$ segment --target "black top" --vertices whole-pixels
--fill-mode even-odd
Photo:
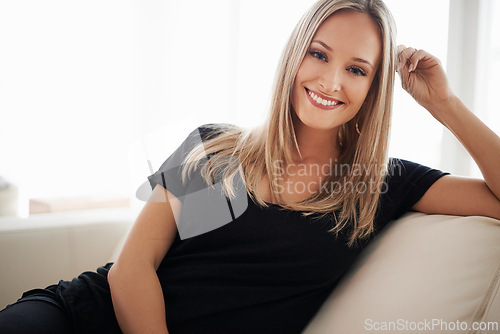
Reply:
[[[161,183],[183,202],[183,210],[177,223],[179,232],[157,271],[165,299],[168,329],[173,333],[300,333],[316,313],[366,243],[349,248],[347,244],[347,231],[337,237],[328,231],[332,226],[331,218],[303,217],[300,212],[284,209],[275,203],[265,208],[253,202],[239,182],[236,189],[242,190],[233,200],[220,195],[220,182],[211,187],[204,186],[199,173],[193,173],[185,185],[179,180],[181,160],[197,142],[213,136],[221,125],[211,124],[196,128],[183,143],[149,179],[152,187]],[[28,292],[26,296],[42,296],[60,301],[72,317],[79,332],[118,332],[106,280],[109,264],[95,273],[87,272],[70,282],[62,282],[47,289]],[[408,161],[391,159],[392,166],[375,220],[375,229],[378,233],[390,221],[398,218],[412,207],[432,184],[446,173]],[[213,223],[214,217],[220,221]]]

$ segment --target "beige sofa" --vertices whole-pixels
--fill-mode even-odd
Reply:
[[[70,280],[83,271],[93,270],[111,260],[116,256],[116,249],[125,236],[133,222],[135,213],[127,209],[118,209],[102,209],[32,215],[27,219],[12,217],[0,217],[0,309],[17,300],[24,291],[45,286],[56,283],[61,279]]]
[[[409,213],[389,226],[368,248],[306,330],[308,334],[338,333],[342,334],[385,333],[500,333],[500,329],[474,331],[460,328],[476,323],[482,326],[500,326],[500,221],[482,217],[459,217]],[[61,279],[70,279],[84,270],[92,270],[115,257],[122,241],[137,214],[130,211],[117,209],[83,211],[77,215],[65,213],[38,216],[25,221],[0,218],[0,308],[16,300],[22,291],[54,283]]]
[[[386,333],[500,333],[500,221],[483,217],[460,217],[409,213],[389,226],[366,250],[306,330],[305,334],[339,333],[343,334]],[[475,330],[476,326],[484,329]]]

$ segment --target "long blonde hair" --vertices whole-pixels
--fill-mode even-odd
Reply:
[[[330,174],[322,184],[341,184],[336,194],[321,188],[314,196],[298,203],[281,204],[286,209],[301,211],[303,215],[318,218],[331,217],[333,223],[330,231],[336,233],[348,228],[350,235],[348,245],[352,246],[358,240],[368,236],[374,231],[373,223],[387,169],[387,152],[392,106],[392,98],[395,73],[395,26],[392,16],[382,0],[320,0],[311,7],[300,20],[292,33],[282,54],[276,74],[270,109],[265,122],[258,127],[248,130],[233,126],[216,127],[216,136],[193,149],[185,158],[184,178],[197,167],[199,161],[209,155],[209,161],[201,166],[201,172],[208,185],[212,182],[217,175],[227,196],[234,196],[234,177],[238,172],[242,176],[249,196],[263,207],[268,205],[255,193],[264,176],[268,176],[271,190],[279,202],[283,203],[278,187],[277,179],[284,167],[292,162],[292,152],[298,148],[292,121],[291,96],[296,75],[300,65],[319,26],[330,16],[340,10],[351,10],[368,14],[378,26],[382,43],[381,61],[366,98],[357,115],[350,121],[341,126],[339,133],[342,145],[342,152],[336,162],[342,166],[348,166],[346,175]],[[376,191],[359,191],[358,184],[368,186]],[[356,129],[358,125],[360,135]]]

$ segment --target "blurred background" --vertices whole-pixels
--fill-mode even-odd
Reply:
[[[313,4],[314,0],[194,0],[190,1],[150,0],[95,0],[79,1],[57,0],[0,1],[0,178],[0,214],[24,217],[35,213],[103,207],[126,207],[138,205],[135,195],[137,189],[195,127],[203,123],[222,122],[251,127],[261,123],[267,113],[276,66],[288,37],[303,13]],[[398,43],[424,49],[440,58],[447,71],[455,93],[492,129],[500,134],[500,113],[494,98],[500,88],[500,1],[490,0],[385,0],[397,21]],[[397,78],[390,150],[391,156],[407,159],[465,176],[480,176],[477,168],[450,133],[446,130],[402,90]]]

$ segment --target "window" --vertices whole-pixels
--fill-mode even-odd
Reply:
[[[393,111],[393,117],[389,152],[390,156],[411,160],[440,169],[440,162],[442,131],[442,125],[435,120],[424,108],[417,104],[409,94],[402,89],[400,79],[396,76]],[[449,1],[439,1],[425,0],[418,3],[398,0],[390,0],[385,2],[393,14],[398,29],[397,43],[425,50],[439,58],[445,68],[447,61],[448,19]],[[421,24],[424,17],[426,24]]]
[[[225,122],[251,127],[260,123],[267,113],[276,67],[283,48],[294,26],[314,0],[195,0],[190,2],[172,1],[91,0],[83,2],[25,0],[0,2],[0,108],[2,115],[0,137],[0,175],[20,186],[25,197],[40,198],[88,197],[94,200],[101,198],[134,198],[136,190],[152,169],[156,169],[194,127],[202,123]],[[398,42],[425,49],[439,57],[452,76],[464,70],[464,63],[451,62],[448,41],[460,34],[447,26],[455,24],[457,2],[463,14],[466,1],[423,0],[418,3],[398,0],[386,0],[398,26]],[[449,149],[441,146],[444,128],[401,89],[398,80],[396,87],[390,154],[447,170],[441,158]],[[476,101],[482,100],[483,119],[500,131],[494,92],[499,90],[497,76],[500,68],[499,3],[492,0],[482,0],[474,22],[483,35],[477,81],[483,87],[477,90]],[[465,47],[451,43],[451,47]]]
[[[491,0],[483,0],[478,2],[478,6],[477,25],[478,23],[477,38],[478,43],[476,54],[478,58],[475,68],[475,72],[477,76],[475,81],[476,89],[475,107],[474,111],[495,133],[500,134],[500,114],[498,111],[498,93],[500,90],[500,60],[500,5],[499,1]],[[470,163],[470,174],[477,177],[482,177],[479,169],[472,159],[469,159]]]
[[[19,186],[24,198],[72,197],[76,196],[121,197],[129,192],[128,149],[134,134],[134,37],[136,30],[132,2],[123,0],[81,2],[53,0],[47,1],[26,0],[22,1],[1,1],[0,6],[0,106],[1,113],[0,148],[0,175]]]

